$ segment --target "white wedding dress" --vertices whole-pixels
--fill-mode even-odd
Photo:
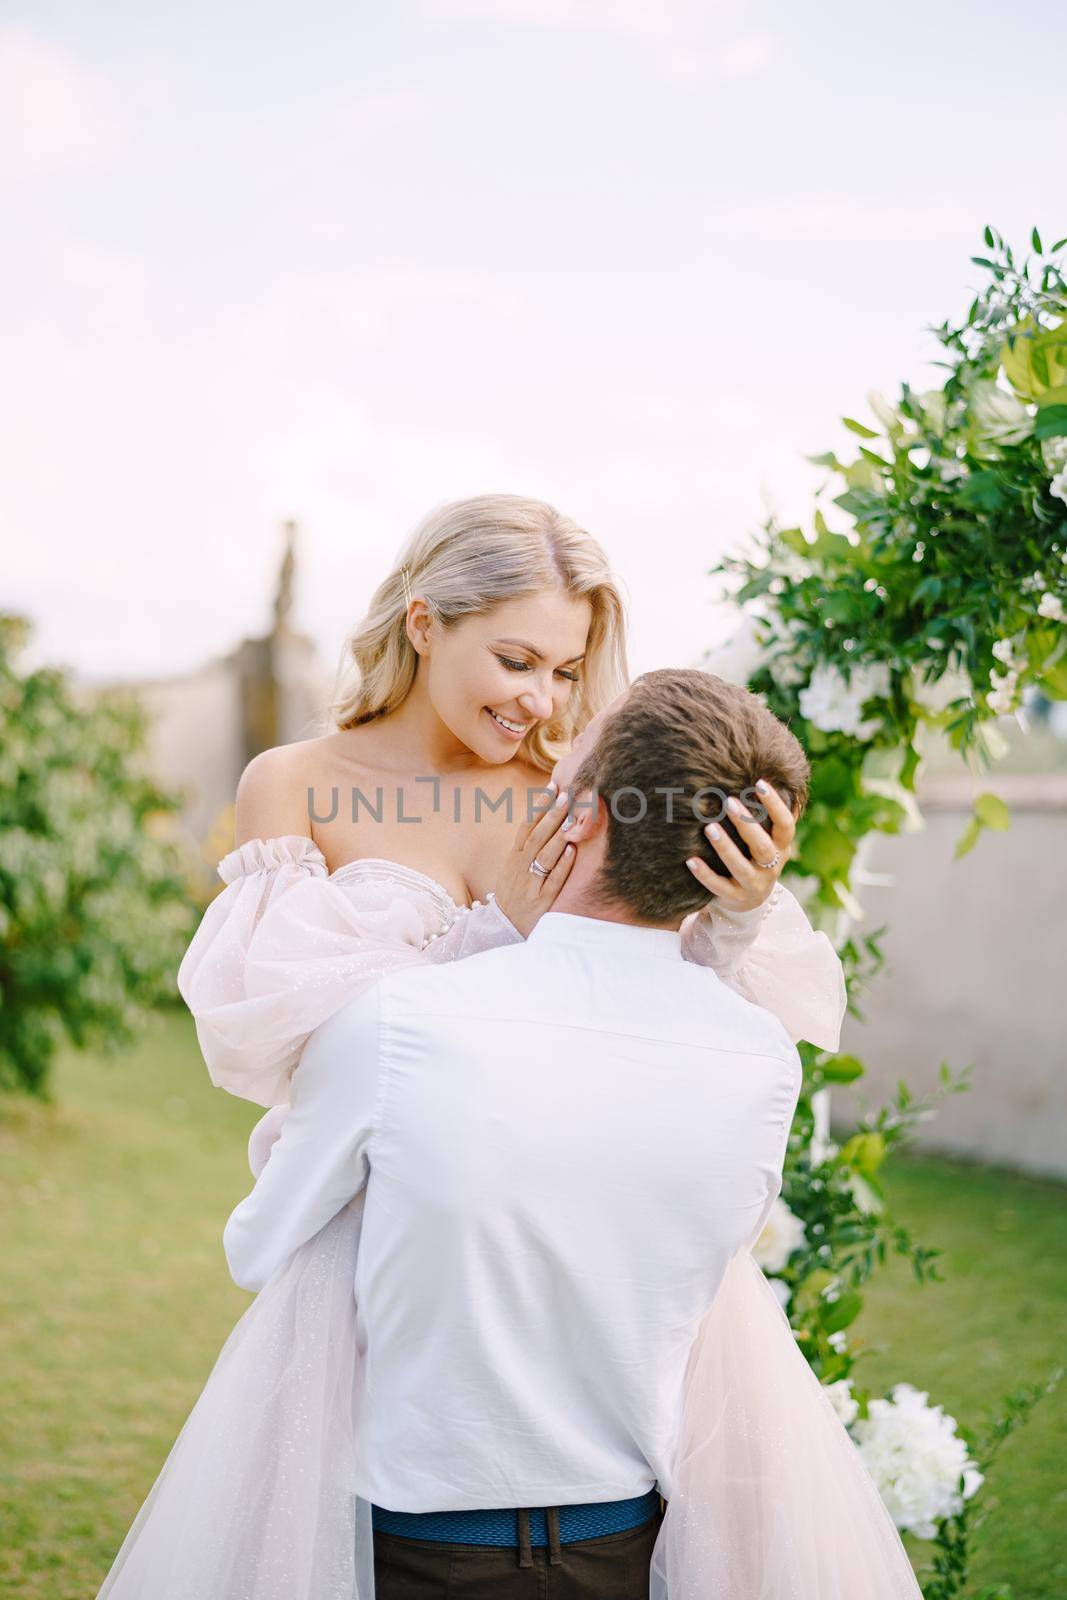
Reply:
[[[363,1376],[353,1291],[363,1205],[362,1193],[307,1243],[255,1298],[232,1332],[119,1552],[97,1600],[374,1600],[371,1508],[353,1493],[353,1464]],[[693,1345],[680,1404],[673,1487],[651,1564],[651,1600],[922,1600],[899,1536],[857,1451],[795,1342],[788,1320],[750,1253],[751,1241],[736,1254]],[[261,1167],[284,1114],[288,1083],[309,1033],[364,985],[397,965],[455,960],[521,936],[494,902],[459,908],[439,883],[417,870],[384,860],[358,860],[331,873],[313,840],[292,835],[246,843],[218,863],[226,888],[209,906],[178,971],[179,988],[195,1017],[199,1040],[214,1083],[274,1110],[253,1133],[249,1158]],[[836,1049],[845,1001],[840,964],[826,936],[812,930],[796,900],[780,885],[766,911],[694,921],[683,930],[684,953],[781,1019],[793,1038]]]

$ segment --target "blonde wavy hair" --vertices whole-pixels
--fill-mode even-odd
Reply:
[[[366,616],[345,640],[328,714],[336,731],[351,729],[394,711],[405,699],[415,679],[418,657],[406,633],[407,592],[424,596],[434,618],[446,629],[468,616],[484,614],[499,603],[549,588],[590,600],[592,617],[582,672],[561,718],[536,724],[518,748],[518,756],[541,770],[550,770],[588,721],[626,686],[625,604],[601,546],[591,535],[546,502],[514,495],[494,494],[439,505],[420,522],[400,552],[394,568],[375,591]]]

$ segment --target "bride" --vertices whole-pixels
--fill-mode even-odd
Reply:
[[[177,974],[213,1082],[269,1109],[249,1140],[250,1165],[261,1170],[286,1113],[289,1083],[309,1034],[365,984],[399,964],[451,961],[526,936],[565,882],[571,857],[549,774],[626,683],[623,604],[599,544],[544,502],[496,494],[443,505],[420,523],[347,644],[332,734],[264,752],[247,766],[237,793],[237,846],[217,866],[226,887],[207,909]],[[373,1600],[371,1509],[350,1488],[363,1368],[353,1290],[363,1196],[357,1196],[257,1294],[231,1334],[99,1592],[98,1600]],[[679,1415],[674,1486],[651,1565],[652,1600],[897,1600],[920,1595],[898,1535],[857,1452],[795,1342],[786,1317],[747,1248],[738,1252],[692,1348]],[[769,792],[762,825],[735,796],[694,875],[693,915],[683,926],[683,954],[780,1018],[792,1037],[835,1050],[845,1003],[840,961],[778,878],[794,833],[789,798]]]

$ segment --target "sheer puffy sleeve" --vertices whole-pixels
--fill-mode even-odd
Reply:
[[[234,1094],[269,1108],[288,1102],[288,1084],[309,1034],[363,987],[388,970],[428,960],[441,961],[522,937],[493,901],[466,910],[428,889],[429,881],[404,869],[367,870],[343,882],[330,875],[322,851],[305,835],[250,840],[221,859],[217,870],[226,887],[209,905],[178,969],[177,985],[195,1020],[198,1040],[213,1083]]]
[[[470,907],[454,907],[454,918],[448,926],[431,935],[423,950],[424,957],[430,964],[441,964],[447,961],[460,959],[503,944],[524,942],[524,937],[497,904],[494,893],[490,892],[485,903],[477,901]]]
[[[713,969],[723,982],[747,999],[777,1016],[795,1043],[803,1038],[822,1049],[837,1050],[847,1002],[842,964],[827,935],[813,929],[796,897],[779,881],[765,905],[741,913],[716,905],[683,923],[682,941],[685,958]]]

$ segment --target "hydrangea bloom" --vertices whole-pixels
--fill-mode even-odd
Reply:
[[[942,1406],[929,1407],[927,1392],[918,1391],[908,1383],[897,1383],[888,1399],[871,1399],[868,1418],[856,1420],[851,1429],[862,1456],[897,1527],[921,1538],[934,1538],[939,1520],[958,1513],[985,1479],[969,1457],[966,1444],[956,1433],[956,1419],[944,1414]],[[957,1485],[963,1476],[962,1494]]]
[[[790,1286],[782,1279],[770,1276],[767,1280],[779,1303],[783,1310],[787,1308],[792,1292]]]
[[[776,1273],[784,1268],[791,1255],[806,1243],[806,1232],[802,1221],[779,1196],[774,1201],[766,1223],[752,1250],[753,1258],[765,1273]]]
[[[889,690],[889,669],[886,663],[859,665],[853,669],[849,681],[832,663],[820,662],[816,667],[808,686],[799,693],[800,714],[824,732],[840,731],[861,739],[870,737],[877,729],[879,721],[871,719],[864,721],[861,712],[862,705],[870,699],[887,697]]]
[[[848,1428],[858,1416],[859,1405],[852,1393],[851,1379],[845,1378],[824,1386],[824,1392],[830,1401],[843,1424]]]

